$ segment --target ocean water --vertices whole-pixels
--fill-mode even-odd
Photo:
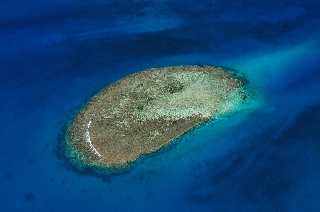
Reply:
[[[0,211],[112,211],[116,212],[133,211],[320,211],[320,62],[320,1],[290,1],[286,0],[258,1],[228,1],[224,0],[188,1],[175,0],[171,1],[103,1],[99,0],[83,1],[0,1],[0,137]],[[203,64],[229,67],[237,70],[249,80],[256,93],[255,99],[248,107],[228,116],[222,117],[192,131],[179,140],[173,147],[147,157],[135,164],[130,171],[120,175],[108,177],[98,177],[85,173],[77,173],[62,159],[57,147],[61,141],[65,125],[80,106],[103,87],[129,74],[149,68],[184,64]]]

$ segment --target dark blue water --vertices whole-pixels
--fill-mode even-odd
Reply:
[[[0,1],[0,134],[1,138],[0,149],[0,211],[187,211],[320,211],[320,7],[319,1],[289,1],[285,0],[263,1],[228,1],[224,0],[198,1],[80,1],[14,1]],[[84,173],[80,176],[62,160],[57,150],[65,124],[82,104],[106,85],[129,74],[149,68],[182,64],[207,64],[234,68],[247,77],[256,92],[255,99],[247,109],[241,109],[235,114],[214,121],[186,135],[172,148],[143,160],[136,164],[130,172],[117,176],[100,178]]]

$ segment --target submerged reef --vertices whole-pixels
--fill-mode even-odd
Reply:
[[[220,67],[191,65],[189,66],[179,66],[160,68],[154,68],[130,75],[111,84],[92,97],[67,127],[64,142],[65,153],[70,163],[80,170],[89,169],[95,169],[100,173],[105,170],[112,171],[129,169],[130,164],[142,156],[157,151],[201,123],[205,122],[218,115],[222,115],[232,111],[247,98],[247,92],[244,86],[246,80],[232,71]]]

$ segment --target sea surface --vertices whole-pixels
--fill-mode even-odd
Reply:
[[[42,1],[2,0],[0,4],[0,191],[0,211],[25,211],[29,212],[60,211],[110,211],[115,212],[138,211],[240,211],[320,211],[320,2],[316,0],[307,1],[285,0],[256,1],[212,0],[195,1],[183,0],[136,1],[130,0],[113,1],[89,0],[78,1],[72,0]],[[248,107],[215,120],[188,133],[176,142],[174,146],[140,160],[128,172],[115,176],[97,177],[86,172],[80,173],[68,165],[60,153],[59,147],[67,122],[90,97],[107,85],[129,74],[150,68],[186,64],[201,64],[227,67],[237,70],[247,78],[257,94]]]

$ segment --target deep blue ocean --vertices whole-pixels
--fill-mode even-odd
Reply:
[[[29,212],[60,211],[109,211],[113,212],[142,211],[162,212],[167,211],[258,211],[278,212],[287,211],[320,211],[320,2],[316,0],[307,1],[285,0],[256,1],[212,0],[201,1],[163,0],[159,1],[135,0],[107,1],[43,0],[26,1],[18,0],[1,0],[0,8],[0,211],[25,211]],[[189,64],[201,64],[227,67],[237,70],[248,79],[256,95],[248,107],[199,127],[184,136],[171,147],[145,158],[134,165],[130,171],[116,176],[98,177],[85,172],[79,173],[69,166],[60,154],[59,147],[67,123],[86,101],[105,86],[127,75],[150,68]]]

